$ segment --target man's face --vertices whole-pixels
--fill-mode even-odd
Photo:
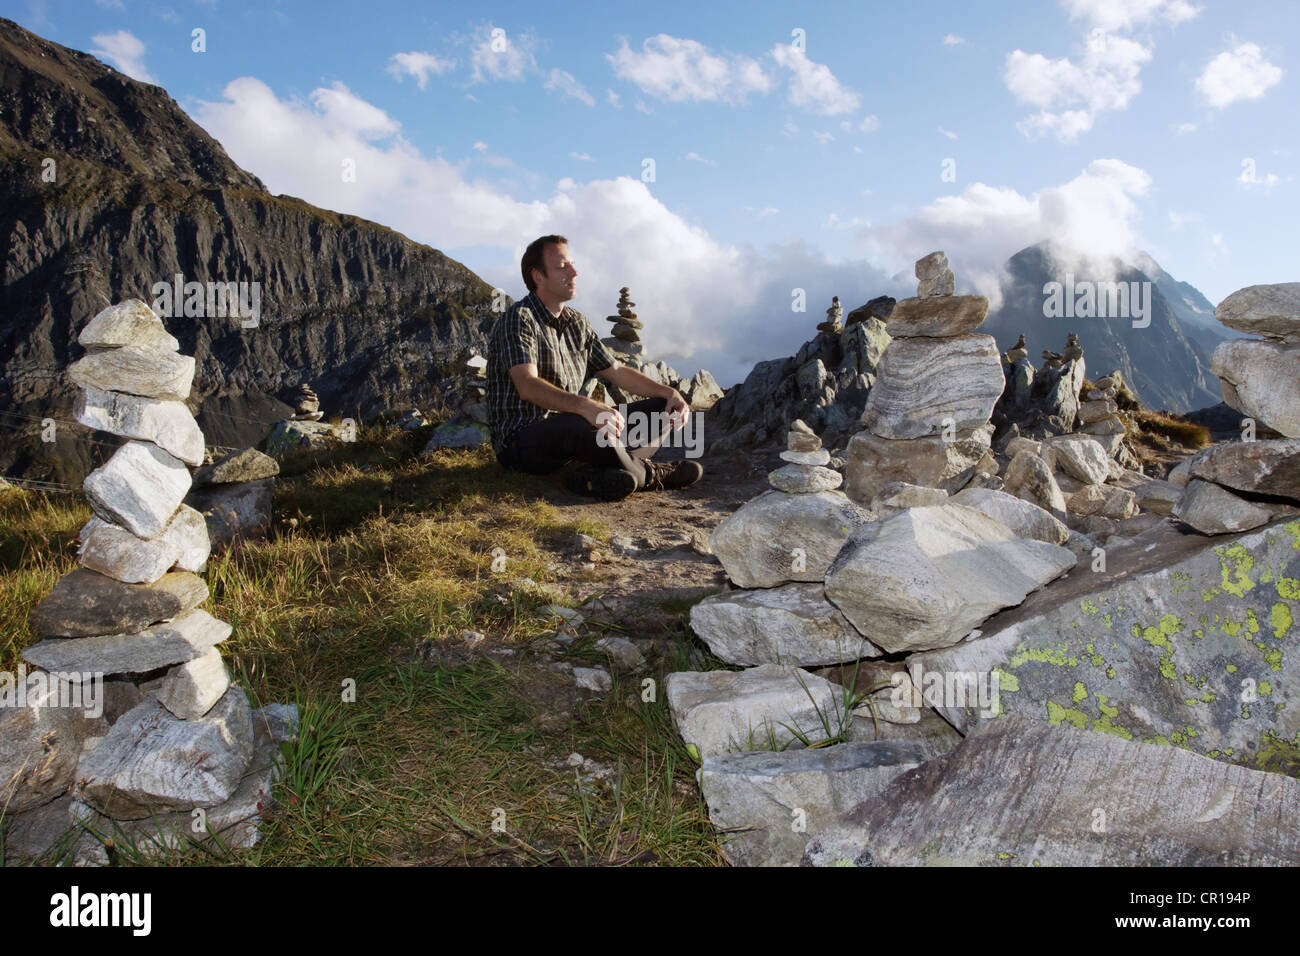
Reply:
[[[567,244],[548,244],[544,249],[543,260],[546,266],[546,274],[542,275],[539,270],[533,269],[533,277],[537,285],[537,292],[550,300],[562,302],[572,300],[576,294],[576,281],[577,271],[570,256]]]

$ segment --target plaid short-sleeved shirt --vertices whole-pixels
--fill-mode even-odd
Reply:
[[[556,413],[522,399],[510,378],[509,371],[514,365],[535,363],[540,378],[575,395],[592,374],[612,367],[615,361],[585,317],[575,310],[564,306],[560,318],[555,318],[535,294],[530,293],[527,297],[514,303],[497,322],[491,334],[487,371],[487,405],[494,450],[500,454],[521,427]]]

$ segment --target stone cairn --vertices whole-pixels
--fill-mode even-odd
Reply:
[[[318,397],[307,383],[303,383],[298,388],[295,398],[295,411],[290,420],[299,421],[319,421],[323,416],[320,406]]]
[[[96,836],[132,841],[148,853],[207,836],[193,827],[197,818],[227,846],[250,846],[259,839],[260,810],[270,802],[274,746],[269,709],[252,713],[245,690],[232,683],[217,647],[233,629],[198,607],[210,594],[202,576],[210,549],[204,516],[182,503],[192,481],[188,468],[204,460],[204,437],[186,405],[196,365],[144,302],[129,300],[103,310],[84,327],[78,340],[89,352],[68,369],[81,391],[76,413],[79,423],[128,439],[107,462],[87,475],[83,488],[95,514],[80,532],[79,568],[64,576],[30,614],[29,625],[42,640],[22,652],[23,661],[44,671],[50,686],[92,688],[93,675],[103,677],[104,712],[92,718],[80,708],[29,703],[26,709],[0,711],[0,802],[10,815],[9,848],[37,857],[71,826],[85,825],[73,849],[76,862],[106,862],[106,852]]]
[[[1300,513],[1300,355],[1300,282],[1252,286],[1236,291],[1216,306],[1216,319],[1229,328],[1258,337],[1233,339],[1220,344],[1212,355],[1211,368],[1221,381],[1225,401],[1259,426],[1266,426],[1281,435],[1280,439],[1256,439],[1248,429],[1239,441],[1222,442],[1203,450],[1174,469],[1166,482],[1153,482],[1158,494],[1182,486],[1171,515],[1204,534],[1238,533],[1263,526],[1276,519]]]
[[[989,419],[1005,385],[999,351],[992,336],[971,334],[987,316],[988,300],[984,296],[952,295],[955,279],[942,250],[918,260],[914,270],[919,281],[917,297],[897,301],[885,326],[892,339],[883,356],[861,420],[866,427],[849,441],[846,492],[854,500],[867,505],[885,485],[896,480],[955,493],[969,482],[978,469],[991,474],[997,470],[989,453],[993,429]]]
[[[830,462],[829,452],[823,447],[821,440],[803,420],[795,420],[791,425],[787,437],[787,450],[779,455],[787,464],[770,473],[768,479],[772,487],[782,492],[793,494],[803,494],[834,490],[840,486],[843,479],[839,473],[825,466]]]
[[[833,296],[832,304],[826,311],[826,319],[816,327],[818,331],[839,334],[843,329],[841,322],[843,315],[843,310],[837,295]]]
[[[631,301],[628,287],[621,287],[616,309],[617,314],[606,318],[613,324],[611,337],[616,341],[610,344],[622,351],[632,354],[642,354],[644,347],[641,342],[639,332],[644,326],[638,319],[635,310],[635,303]]]

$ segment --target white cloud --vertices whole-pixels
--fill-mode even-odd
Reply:
[[[1063,4],[1069,12],[1071,19],[1086,19],[1092,26],[1107,30],[1124,30],[1149,21],[1159,19],[1174,25],[1195,18],[1201,10],[1186,0],[1063,0]]]
[[[824,145],[834,140],[834,137],[832,133],[825,131],[814,131],[812,135],[819,144]]]
[[[1263,96],[1268,89],[1280,82],[1284,71],[1265,59],[1260,47],[1254,43],[1237,43],[1231,49],[1218,54],[1210,61],[1194,84],[1211,107],[1222,108],[1240,100],[1257,99]]]
[[[550,72],[549,77],[545,84],[546,89],[558,91],[564,95],[578,100],[589,106],[595,106],[595,100],[585,88],[572,74],[558,68],[553,68]]]
[[[479,140],[472,144],[473,149],[480,152],[485,152],[489,148],[486,142]]]
[[[965,38],[959,35],[951,33],[947,33],[942,40],[943,44],[950,47],[960,45],[966,43]]]
[[[1153,57],[1151,50],[1134,40],[1109,34],[1099,28],[1089,33],[1082,56],[1077,64],[1068,58],[1050,59],[1040,54],[1028,54],[1018,49],[1007,55],[1004,74],[1005,86],[1021,101],[1040,108],[1040,112],[1018,123],[1018,128],[1028,137],[1055,135],[1061,142],[1074,142],[1080,134],[1091,129],[1098,113],[1128,108],[1129,100],[1141,90],[1139,76],[1142,65]]]
[[[426,52],[413,51],[394,54],[390,59],[387,71],[400,82],[403,75],[415,76],[419,90],[425,90],[429,75],[440,75],[454,68],[455,61],[441,58]]]
[[[620,98],[618,94],[611,89],[607,89],[607,99],[611,106],[615,108],[620,108]]]
[[[588,154],[584,152],[570,152],[569,157],[574,160],[588,162],[592,161],[592,157]]]
[[[791,137],[799,133],[799,127],[788,119],[783,125],[782,130],[784,136]]]
[[[859,125],[859,131],[866,133],[872,133],[876,131],[880,128],[880,120],[873,114],[869,114],[864,117]]]
[[[532,42],[529,36],[511,37],[503,28],[487,26],[479,29],[475,36],[471,56],[473,69],[472,80],[478,82],[489,80],[518,81],[537,66],[530,50]]]
[[[959,138],[958,134],[952,131],[948,130],[941,126],[937,127],[937,129],[940,134],[951,140],[956,140]]]
[[[817,317],[790,312],[792,287],[806,288],[811,302],[839,295],[849,309],[882,292],[900,293],[878,269],[863,261],[831,262],[797,242],[764,251],[721,243],[664,206],[638,178],[624,177],[580,183],[565,177],[548,197],[530,201],[516,200],[499,185],[467,178],[465,165],[423,155],[402,136],[399,124],[339,86],[316,90],[305,100],[280,98],[262,81],[246,76],[226,85],[221,101],[198,101],[194,118],[219,140],[235,161],[259,176],[273,193],[285,192],[324,207],[371,219],[444,251],[467,250],[462,260],[487,280],[514,294],[521,293],[517,262],[526,244],[537,236],[555,231],[569,236],[580,270],[578,307],[600,328],[622,285],[631,286],[647,328],[642,333],[650,350],[686,374],[703,365],[726,386],[744,377],[756,361],[794,352],[812,333]],[[343,182],[339,169],[343,159],[355,160],[356,182]],[[759,218],[777,214],[776,207],[766,207]]]
[[[860,103],[860,95],[842,84],[828,67],[810,60],[803,51],[786,44],[778,44],[770,51],[779,66],[791,72],[788,97],[791,104],[824,115],[834,115],[856,111]]]
[[[693,161],[710,166],[716,166],[717,164],[715,160],[705,158],[696,152],[694,151],[689,151],[684,158],[689,161]]]
[[[1182,122],[1176,128],[1176,133],[1179,135],[1187,135],[1196,131],[1197,127],[1196,123],[1186,122]]]
[[[114,33],[99,34],[92,37],[92,42],[98,46],[91,48],[91,53],[100,58],[108,61],[117,69],[124,74],[139,81],[154,84],[156,80],[144,65],[143,58],[146,48],[143,42],[125,30],[119,30]]]
[[[961,284],[988,296],[995,307],[1001,302],[999,281],[1006,260],[1024,247],[1048,240],[1059,260],[1083,264],[1091,274],[1106,275],[1113,257],[1130,258],[1139,245],[1137,233],[1138,208],[1135,198],[1147,194],[1152,182],[1147,172],[1116,159],[1094,159],[1080,175],[1060,186],[1047,188],[1027,197],[1013,189],[976,183],[957,195],[941,197],[901,221],[861,232],[862,252],[894,271],[906,270],[909,276],[914,260],[936,249],[945,249]]]
[[[624,39],[617,52],[605,55],[619,78],[632,83],[645,93],[659,99],[674,102],[716,102],[734,105],[743,103],[751,93],[766,94],[774,84],[756,60],[740,55],[718,55],[697,41],[660,34],[643,40],[641,51],[632,50]]]

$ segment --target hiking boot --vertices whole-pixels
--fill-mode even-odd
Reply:
[[[674,462],[657,462],[647,459],[644,463],[646,471],[646,480],[641,490],[671,490],[684,488],[695,483],[702,477],[703,471],[702,466],[697,462],[689,460],[682,460]]]
[[[573,471],[565,476],[565,487],[573,493],[606,501],[616,501],[626,497],[636,489],[637,480],[631,473],[619,468],[598,470],[586,468]]]

